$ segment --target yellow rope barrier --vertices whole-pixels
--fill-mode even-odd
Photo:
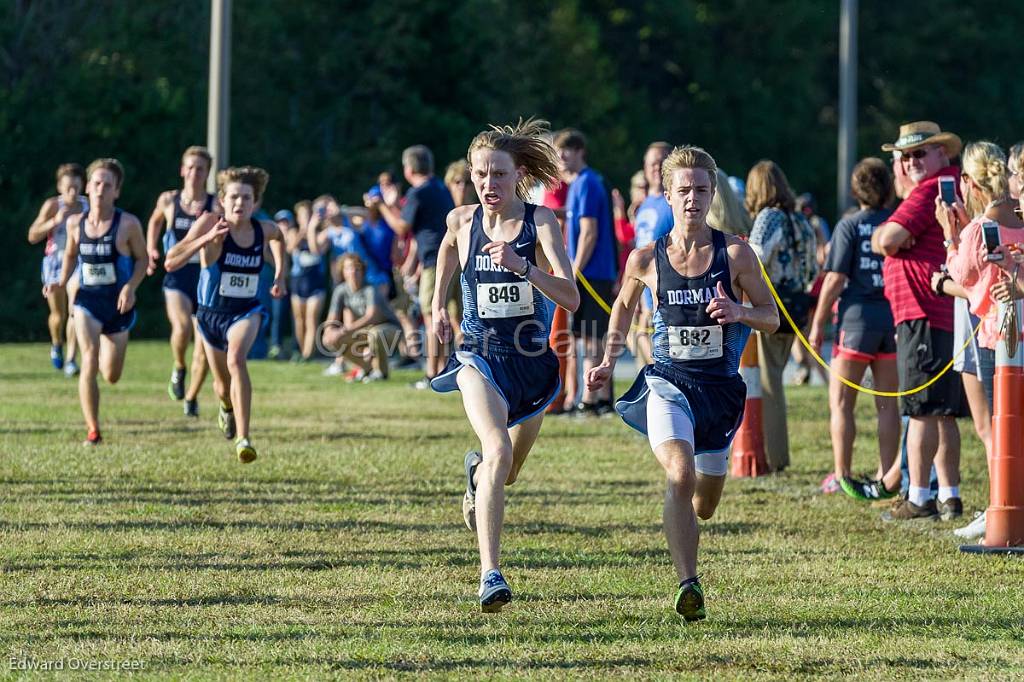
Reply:
[[[850,388],[869,395],[883,397],[901,397],[914,394],[924,390],[936,382],[952,368],[956,360],[968,347],[980,329],[982,321],[975,327],[965,343],[954,355],[941,371],[922,385],[903,391],[880,391],[865,387],[847,379],[834,371],[828,363],[814,350],[801,331],[797,329],[788,311],[783,304],[762,263],[758,257],[758,261],[764,279],[779,309],[792,328],[796,331],[796,335],[800,342],[811,354],[817,362],[839,381]],[[577,271],[576,276],[590,296],[610,315],[611,307],[598,294],[583,274]],[[637,324],[630,327],[637,328]]]

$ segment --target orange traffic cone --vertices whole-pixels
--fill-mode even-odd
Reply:
[[[732,451],[732,477],[754,477],[770,474],[764,450],[763,431],[762,396],[756,338],[751,334],[740,361],[740,371],[746,385],[746,397],[743,420],[734,439]]]
[[[986,512],[986,533],[983,545],[961,545],[961,551],[972,553],[1024,554],[1024,437],[1024,345],[1020,344],[1020,325],[1023,318],[1021,302],[1015,300],[1011,328],[1005,328],[996,348],[996,367],[994,380],[993,451],[990,472],[990,504]],[[1000,319],[1005,319],[1009,306],[1000,305]]]

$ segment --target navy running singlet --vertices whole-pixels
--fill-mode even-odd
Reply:
[[[693,381],[727,378],[738,374],[739,361],[749,333],[749,327],[739,323],[720,324],[705,311],[716,294],[717,283],[721,282],[727,295],[735,301],[736,297],[732,289],[725,234],[712,228],[713,255],[710,266],[703,274],[695,277],[684,277],[671,265],[667,250],[672,235],[661,237],[655,245],[655,261],[657,272],[657,307],[653,316],[652,356],[656,364],[671,366],[678,373]]]
[[[83,213],[79,225],[79,255],[80,291],[91,297],[106,298],[116,301],[122,287],[130,279],[134,265],[133,258],[118,253],[116,246],[117,233],[121,222],[122,213],[121,209],[115,209],[110,228],[101,237],[93,238],[88,236],[85,228],[89,213]]]
[[[263,265],[264,237],[262,228],[258,220],[251,219],[254,238],[253,244],[247,247],[238,246],[229,232],[224,238],[220,255],[216,262],[202,269],[198,290],[200,307],[211,312],[231,314],[243,314],[259,306],[258,290],[260,275]]]
[[[478,349],[503,351],[517,350],[525,354],[540,352],[546,349],[549,332],[549,316],[543,294],[529,282],[504,268],[493,264],[489,255],[483,251],[483,246],[491,241],[483,229],[482,207],[478,207],[474,214],[470,233],[469,252],[461,277],[464,310],[462,326],[466,346]],[[515,252],[536,267],[537,228],[534,219],[535,205],[526,203],[521,230],[516,239],[508,242]]]
[[[163,240],[165,254],[174,246],[183,240],[194,223],[203,213],[210,212],[213,207],[213,195],[207,194],[202,210],[199,215],[193,216],[185,212],[181,204],[181,191],[175,193],[173,216],[173,221],[166,231]],[[200,260],[199,251],[189,260],[189,264],[198,264]]]
[[[318,253],[311,251],[305,238],[302,238],[299,242],[292,256],[292,265],[290,275],[293,277],[318,277],[322,278],[324,275],[324,258]]]

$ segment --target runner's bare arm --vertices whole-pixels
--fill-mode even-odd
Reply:
[[[531,268],[527,279],[549,298],[557,304],[570,312],[575,312],[580,302],[580,295],[574,278],[571,264],[566,253],[560,227],[552,211],[544,207],[537,207],[535,214],[538,244],[543,255],[552,270],[552,274],[548,273],[545,268]]]
[[[194,254],[213,241],[222,240],[230,228],[227,222],[222,219],[218,214],[206,213],[196,220],[183,240],[174,245],[165,256],[164,267],[169,272],[176,270],[187,264]]]
[[[44,240],[49,234],[60,222],[58,218],[58,201],[56,197],[51,197],[43,203],[37,216],[29,228],[27,237],[30,244],[36,244]]]
[[[459,262],[458,235],[467,216],[466,207],[458,207],[448,213],[446,220],[447,228],[440,245],[437,258],[435,278],[435,289],[432,306],[432,315],[433,331],[443,343],[447,343],[452,338],[452,329],[446,308],[447,296],[440,292],[448,292],[452,277],[458,268]]]
[[[148,221],[146,236],[146,249],[149,260],[148,267],[149,274],[155,272],[156,265],[160,258],[159,249],[160,238],[166,223],[166,215],[167,209],[171,204],[174,195],[174,191],[167,191],[160,194],[155,207]]]
[[[587,391],[597,391],[608,382],[612,375],[616,362],[621,355],[636,307],[647,284],[653,264],[653,245],[632,251],[627,259],[618,296],[611,305],[611,313],[607,335],[605,341],[605,351],[602,363],[588,371],[585,377]]]
[[[66,286],[72,275],[75,269],[75,262],[78,256],[79,238],[79,227],[83,214],[79,214],[69,218],[67,225],[67,238],[63,258],[61,275],[61,279],[57,286],[62,288]]]
[[[733,288],[738,300],[734,301],[719,294],[708,307],[708,313],[721,324],[740,322],[755,330],[765,333],[774,333],[779,327],[779,311],[764,279],[760,264],[751,247],[745,242],[736,237],[728,237],[728,253],[730,270],[733,274]],[[740,304],[745,294],[751,306],[747,306]]]
[[[135,305],[135,292],[146,275],[148,260],[145,241],[140,221],[133,215],[125,213],[122,222],[128,254],[132,257],[134,265],[131,278],[124,285],[118,295],[117,305],[119,312],[125,313],[131,310]]]
[[[275,223],[268,221],[261,221],[261,225],[267,238],[269,247],[274,260],[274,282],[271,288],[271,295],[276,298],[280,298],[286,295],[287,288],[284,276],[285,261],[286,257],[284,241],[284,236]]]

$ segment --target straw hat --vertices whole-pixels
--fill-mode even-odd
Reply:
[[[962,142],[958,135],[947,132],[942,132],[940,128],[936,123],[929,121],[917,121],[901,125],[898,138],[895,143],[882,145],[882,150],[887,152],[908,150],[928,144],[938,144],[944,147],[947,157],[953,158],[960,154]]]

